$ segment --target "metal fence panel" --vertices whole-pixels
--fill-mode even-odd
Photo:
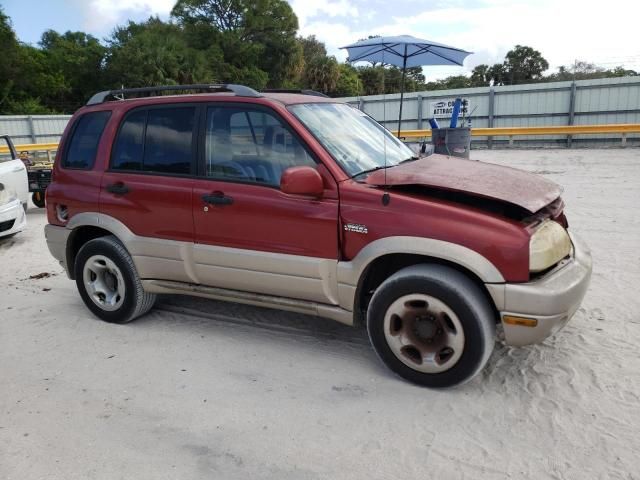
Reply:
[[[71,116],[71,115],[17,115],[13,116],[0,116],[0,134],[10,134],[17,145],[22,144],[58,142],[60,138]]]
[[[430,103],[449,98],[461,97],[469,99],[472,126],[477,128],[494,127],[520,127],[535,126],[640,123],[640,77],[615,78],[507,86],[484,87],[438,91],[414,92],[405,94],[402,129],[429,128],[428,122]],[[15,144],[55,142],[59,140],[71,115],[19,115],[15,116],[0,116],[0,133],[6,133],[14,137]],[[338,99],[358,107],[392,130],[396,130],[399,110],[399,94],[391,94]],[[595,135],[575,135],[571,141],[565,136],[556,135],[542,136],[521,136],[514,139],[515,144],[556,145],[573,141],[579,144],[600,143],[620,144],[620,136],[611,134]],[[627,134],[627,145],[640,144],[640,134]],[[488,144],[487,137],[473,137],[474,145]],[[493,137],[497,145],[509,141],[504,137]],[[439,119],[440,125],[446,123],[447,119]]]
[[[405,94],[402,129],[411,129],[428,128],[429,103],[439,99],[461,97],[469,99],[472,113],[471,120],[472,127],[522,127],[567,125],[640,123],[640,76],[602,79],[571,81],[510,86],[485,87],[428,92],[414,92]],[[396,130],[399,104],[399,94],[381,95],[345,98],[341,100],[357,106],[392,130]],[[567,136],[557,135],[542,136],[520,136],[513,139],[516,144],[556,145],[564,143],[571,144]],[[576,135],[572,138],[579,144],[588,144],[594,142],[620,144],[620,136],[612,134],[596,135]],[[627,134],[628,144],[640,144],[638,134]],[[474,145],[487,143],[487,137],[473,137]],[[422,98],[422,119],[418,118],[418,97]],[[498,144],[508,141],[505,137],[493,137]],[[493,87],[493,107],[490,93]],[[441,125],[447,119],[439,119]]]

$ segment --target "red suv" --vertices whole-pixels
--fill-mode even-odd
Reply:
[[[186,294],[293,311],[367,327],[373,347],[384,363],[403,378],[430,387],[447,387],[468,380],[483,368],[493,349],[497,329],[509,345],[523,345],[541,341],[561,328],[578,308],[589,283],[592,265],[589,250],[567,227],[560,187],[544,178],[505,167],[436,155],[420,158],[384,128],[360,110],[313,92],[258,92],[240,85],[194,85],[99,92],[72,117],[62,139],[46,199],[49,225],[45,226],[49,249],[75,281],[86,306],[101,319],[122,324],[150,311],[158,293]],[[170,90],[201,92],[196,94],[161,95]]]

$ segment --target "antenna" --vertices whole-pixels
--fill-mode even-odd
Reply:
[[[386,140],[387,136],[385,132],[381,132],[383,133],[383,141],[384,163],[384,184],[385,192],[383,195],[383,204],[388,203],[387,182],[387,154],[386,147],[387,143]],[[386,85],[385,58],[385,49],[382,52],[382,60],[383,86],[383,120],[386,124],[387,117],[386,119]]]

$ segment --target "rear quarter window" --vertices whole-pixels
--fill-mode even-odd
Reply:
[[[107,122],[111,115],[111,111],[100,111],[96,112],[87,113],[78,118],[73,128],[70,139],[62,160],[62,167],[74,169],[91,169],[94,165],[98,147],[101,137]]]

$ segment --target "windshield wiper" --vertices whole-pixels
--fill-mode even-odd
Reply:
[[[391,164],[393,165],[387,165],[377,166],[373,168],[365,170],[362,171],[352,176],[351,178],[355,178],[362,175],[374,172],[379,170],[396,166],[396,164]]]
[[[365,174],[374,172],[375,171],[396,166],[400,164],[412,161],[418,160],[421,158],[415,155],[403,160],[396,164],[377,166],[373,168],[362,171],[352,176],[351,178],[354,178]]]

